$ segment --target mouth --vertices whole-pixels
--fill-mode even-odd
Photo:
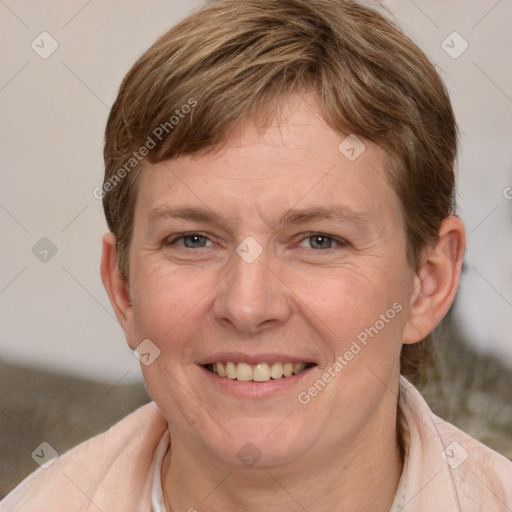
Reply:
[[[202,365],[205,369],[221,378],[247,382],[267,382],[271,380],[285,379],[299,374],[316,365],[315,363],[293,362],[282,362],[278,361],[270,363],[265,362],[254,364],[249,364],[245,362],[227,361],[221,361]]]

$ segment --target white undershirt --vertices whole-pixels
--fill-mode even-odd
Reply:
[[[156,460],[151,495],[152,512],[166,512],[163,496],[162,484],[161,479],[161,474],[163,459],[169,447],[169,433],[167,430],[156,448],[155,455]]]

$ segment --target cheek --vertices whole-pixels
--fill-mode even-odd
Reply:
[[[374,273],[351,269],[337,269],[330,273],[318,273],[314,276],[310,273],[295,276],[295,284],[293,288],[296,295],[326,327],[338,332],[366,326],[375,322],[381,313],[385,313],[397,301],[401,303],[406,289],[405,283],[399,282],[392,282],[385,276],[385,272],[380,269]]]
[[[331,354],[335,357],[346,354],[348,360],[357,359],[362,363],[385,358],[392,363],[400,349],[403,330],[406,322],[409,279],[404,272],[396,273],[393,278],[391,270],[385,271],[382,265],[377,268],[354,268],[334,269],[329,273],[318,273],[314,276],[310,273],[295,276],[293,289],[298,299],[297,303],[303,315],[329,347]]]
[[[170,345],[174,347],[186,344],[191,332],[196,331],[204,314],[204,302],[210,299],[209,292],[214,288],[215,280],[211,280],[202,272],[200,280],[195,272],[184,269],[149,269],[136,276],[135,282],[134,305],[134,323],[135,331],[139,339],[151,339],[161,350]]]

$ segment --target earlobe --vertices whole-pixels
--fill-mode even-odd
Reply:
[[[464,227],[462,222],[458,217],[452,216],[444,220],[440,227],[438,239],[434,247],[428,247],[425,251],[423,262],[416,273],[411,299],[408,318],[403,337],[403,343],[410,344],[420,341],[432,332],[448,311],[455,297],[459,281],[461,268],[464,257],[466,240]]]
[[[117,260],[116,237],[110,232],[104,235],[102,243],[101,276],[103,284],[106,290],[116,316],[124,331],[129,344],[132,337],[133,314],[128,285],[118,266]]]

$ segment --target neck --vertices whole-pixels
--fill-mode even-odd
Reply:
[[[331,446],[287,465],[264,468],[241,469],[226,465],[212,457],[205,456],[205,452],[194,449],[178,435],[172,434],[172,448],[165,457],[162,468],[162,478],[165,500],[169,511],[211,511],[226,510],[268,512],[287,510],[314,510],[320,512],[389,512],[395,495],[402,468],[402,458],[397,437],[397,421],[391,421],[391,428],[383,428],[382,423],[376,422],[377,428],[368,429],[346,442],[337,443],[338,448]]]

